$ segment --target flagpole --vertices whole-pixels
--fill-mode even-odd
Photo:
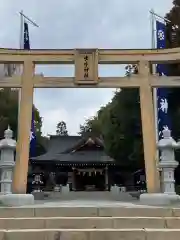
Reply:
[[[23,34],[24,26],[23,28],[24,19],[23,14],[23,10],[21,10],[20,15],[20,42],[19,40],[20,44],[20,49],[23,49]]]
[[[38,25],[23,13],[23,10],[22,10],[19,12],[20,16],[20,39],[19,41],[20,49],[24,49],[24,19],[25,19],[33,25],[33,26],[38,27],[39,27]],[[18,124],[19,122],[20,109],[21,95],[21,89],[19,89],[18,94]],[[22,69],[20,64],[19,69],[19,75],[21,75],[21,71]]]
[[[155,88],[153,88],[153,94],[154,110],[154,116],[155,124],[156,138],[156,142],[157,142],[159,138],[158,135],[159,137],[158,130],[158,111],[157,106],[158,108],[157,103],[157,89]],[[150,12],[151,20],[151,48],[154,49],[156,48],[155,31],[156,31],[155,26],[155,17],[157,14],[156,15],[154,11],[152,8]],[[152,74],[156,74],[156,66],[154,63],[152,66]],[[159,157],[159,151],[157,154],[157,157]]]
[[[154,112],[155,130],[156,143],[157,143],[159,139],[158,122],[158,110],[157,93],[157,88],[153,88],[153,94]],[[154,49],[156,48],[156,34],[155,23],[155,19],[156,13],[155,15],[153,8],[150,12],[151,22],[151,48]],[[160,169],[159,168],[159,152],[157,148],[156,155],[156,159],[157,169]],[[156,74],[156,64],[153,64],[152,67],[152,74]],[[161,184],[161,172],[158,170],[159,174],[160,188],[160,191],[162,187]]]
[[[22,11],[21,9],[20,16],[20,34],[19,45],[20,49],[23,49],[23,40],[24,28],[23,24],[24,26],[24,24],[23,9]],[[18,124],[19,126],[20,111],[21,94],[21,87],[18,92]],[[19,75],[21,75],[21,71],[22,69],[21,65],[19,65]]]

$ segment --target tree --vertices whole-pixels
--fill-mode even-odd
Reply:
[[[19,95],[17,91],[13,91],[9,88],[4,88],[6,89],[1,89],[0,94],[0,139],[4,138],[4,131],[7,129],[8,125],[10,126],[13,131],[14,138],[17,139],[18,111],[18,97]],[[39,155],[45,151],[41,143],[42,137],[41,129],[42,127],[42,119],[38,110],[35,106],[33,106],[35,125],[35,132],[37,140],[36,143],[36,154]]]
[[[14,133],[14,137],[17,138],[17,132],[18,112],[18,92],[16,91],[10,91],[12,90],[7,88],[0,91],[0,138],[3,138],[4,136],[4,132],[8,125],[10,126]],[[42,125],[42,119],[38,110],[34,105],[33,107],[35,123],[35,126],[36,136],[40,136],[42,135],[41,131]]]
[[[115,93],[115,95],[109,107],[108,112],[106,115],[107,122],[104,126],[103,134],[105,142],[107,146],[107,149],[111,156],[121,162],[129,162],[129,164],[134,164],[143,165],[143,156],[141,124],[140,110],[139,97],[139,93],[138,89],[123,89],[120,91]]]
[[[64,121],[60,121],[57,125],[56,133],[57,135],[66,136],[68,135],[67,127],[65,122]]]
[[[90,118],[85,121],[84,125],[80,125],[80,131],[77,133],[83,136],[88,136],[88,135],[92,136],[101,137],[101,127],[100,122],[97,116]]]
[[[35,130],[36,137],[41,137],[42,135],[41,128],[42,130],[42,116],[41,118],[40,113],[38,109],[33,105],[34,118]]]
[[[7,88],[5,89],[1,89],[0,94],[0,138],[3,138],[5,129],[7,129],[7,128],[9,124],[14,133],[14,136],[16,139],[17,135],[17,127],[18,109],[18,96],[17,92],[11,92],[11,90]]]
[[[116,91],[116,92],[111,102],[110,102],[104,107],[100,109],[95,117],[87,120],[83,126],[81,126],[80,132],[83,136],[89,132],[97,136],[102,136],[104,140],[106,152],[118,162],[125,165],[133,165],[135,168],[143,166],[143,160],[144,162],[143,153],[143,148],[140,116],[139,95],[138,89],[123,89],[120,91]]]

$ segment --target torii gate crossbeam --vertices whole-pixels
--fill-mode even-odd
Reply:
[[[149,50],[121,50],[87,49],[53,50],[28,50],[30,51],[11,49],[0,49],[0,63],[4,63],[23,64],[23,72],[22,76],[16,76],[0,79],[0,87],[21,88],[21,98],[17,148],[16,163],[14,174],[13,189],[14,193],[26,193],[29,152],[29,145],[33,99],[33,89],[36,88],[93,88],[121,88],[125,87],[132,88],[139,88],[140,94],[141,117],[142,123],[144,150],[144,157],[146,170],[147,188],[149,193],[154,193],[159,192],[159,177],[156,154],[155,130],[152,91],[153,87],[180,87],[180,77],[160,77],[155,75],[151,75],[150,70],[150,64],[155,63],[171,63],[180,61],[180,47],[175,49]],[[128,77],[99,77],[98,72],[98,64],[131,64],[134,63],[138,65],[139,74]],[[41,75],[35,75],[34,70],[35,64],[74,64],[75,68],[75,73],[74,77],[45,77]]]

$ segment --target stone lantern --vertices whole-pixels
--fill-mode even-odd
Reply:
[[[180,142],[177,143],[171,136],[171,131],[167,129],[163,130],[163,138],[158,142],[157,146],[160,151],[160,156],[161,156],[159,164],[159,168],[161,168],[162,177],[161,182],[162,180],[162,193],[146,193],[141,195],[140,198],[140,202],[144,204],[155,205],[166,205],[171,204],[176,202],[180,202],[180,196],[176,194],[175,189],[175,184],[174,173],[175,169],[178,165],[178,163],[175,159],[175,155],[174,151],[180,148]]]
[[[13,133],[9,126],[8,128],[5,132],[4,137],[4,139],[0,141],[0,186],[1,190],[0,195],[0,202],[5,206],[15,206],[30,205],[34,204],[34,196],[31,194],[26,194],[12,193],[12,187],[13,169],[15,164],[14,157],[16,146],[16,141],[12,139],[13,135]]]
[[[174,172],[177,167],[179,163],[175,160],[175,153],[174,151],[179,148],[180,148],[180,144],[179,144],[171,137],[171,133],[170,130],[164,130],[163,133],[163,139],[160,140],[158,144],[158,147],[161,153],[161,160],[159,164],[160,169],[161,167],[162,175],[162,187],[163,192],[172,195],[176,195],[175,189],[175,185]]]
[[[12,179],[14,164],[15,164],[14,159],[14,155],[16,147],[16,142],[13,138],[12,140],[13,134],[13,133],[9,126],[8,128],[4,134],[4,139],[0,141],[0,173],[1,171],[0,178],[0,184],[1,194],[9,194],[13,191],[11,189],[12,187]]]

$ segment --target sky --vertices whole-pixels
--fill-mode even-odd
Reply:
[[[21,0],[0,0],[0,47],[9,48],[20,48],[20,18],[19,11],[23,10],[24,14],[36,22],[39,26],[39,28],[29,25],[30,42],[31,48],[41,49],[70,48],[113,48],[124,49],[151,48],[151,32],[149,10],[153,8],[156,13],[163,16],[172,8],[172,0],[153,0],[149,1],[141,0],[132,1],[122,0],[40,0],[25,1]],[[66,121],[69,135],[76,135],[79,130],[79,125],[84,123],[87,118],[95,115],[98,109],[109,102],[113,96],[115,89],[35,89],[34,94],[34,103],[40,112],[43,120],[43,126],[42,130],[44,135],[51,134],[55,134],[56,126],[59,121]],[[74,70],[71,66],[36,66],[36,73],[42,73],[46,76],[73,76]],[[124,76],[124,66],[106,66],[99,68],[99,76]]]

